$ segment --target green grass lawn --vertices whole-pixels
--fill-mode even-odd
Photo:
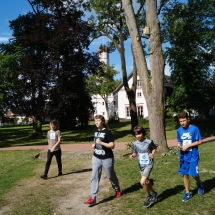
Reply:
[[[32,130],[32,126],[27,125],[23,125],[8,127],[0,127],[0,137],[1,135],[0,143],[0,147],[20,146],[27,145],[47,145],[47,132],[50,128],[49,129],[49,124],[44,124],[42,128],[43,130],[43,135],[40,137],[32,137],[31,134]],[[68,131],[62,131],[62,144],[85,143],[92,143],[93,139],[93,134],[96,128],[94,122],[90,120],[89,126],[85,128],[81,128],[77,127],[76,129]],[[130,121],[121,121],[117,123],[110,123],[109,127],[113,134],[116,142],[126,142],[130,143],[136,139],[130,133],[131,127]],[[215,136],[215,119],[197,119],[193,121],[199,128],[203,138],[213,136]],[[176,125],[172,122],[173,124],[169,123],[166,126],[166,135],[167,139],[176,139]],[[141,125],[148,130],[150,129],[146,120],[143,120],[145,124]]]
[[[40,137],[31,137],[32,126],[27,125],[23,125],[7,127],[0,127],[0,134],[1,138],[0,143],[0,147],[20,146],[27,145],[42,145],[47,144],[47,132],[50,128],[49,129],[49,124],[44,124],[42,128],[43,128],[43,135]],[[62,131],[62,144],[85,143],[92,143],[94,130],[96,129],[94,122],[91,121],[88,127],[84,128],[77,128],[71,131]],[[132,142],[135,138],[131,134],[130,130],[131,128],[130,121],[122,121],[118,123],[111,123],[109,126],[114,136],[116,142]],[[168,130],[166,134],[167,134],[167,139],[175,139],[176,131],[174,130]]]
[[[215,178],[214,162],[215,141],[201,145],[199,148],[201,159],[199,165],[200,174],[205,190],[205,194],[201,196],[197,193],[195,181],[191,178],[191,182],[190,186],[193,196],[188,202],[184,203],[181,201],[184,193],[184,188],[182,178],[177,172],[179,163],[178,156],[178,151],[174,148],[168,156],[163,156],[157,151],[155,161],[155,165],[150,177],[156,192],[158,192],[158,203],[147,209],[142,206],[145,199],[145,194],[139,183],[140,175],[137,160],[131,161],[125,156],[126,150],[114,150],[115,158],[115,169],[117,173],[123,193],[122,197],[116,200],[112,199],[113,191],[106,177],[107,183],[105,187],[106,192],[104,192],[104,187],[100,189],[99,198],[107,200],[100,204],[96,205],[97,211],[101,214],[125,215],[129,214],[136,215],[183,215],[187,214],[194,215],[200,215],[204,214],[211,215],[215,214],[214,200],[215,190]],[[47,215],[54,214],[55,207],[58,207],[58,198],[65,198],[72,191],[66,188],[70,185],[64,182],[64,176],[51,179],[47,181],[42,180],[38,177],[45,165],[45,154],[43,160],[32,158],[36,151],[32,150],[28,151],[0,151],[0,180],[1,184],[0,195],[0,207],[12,204],[11,212],[3,213],[3,215],[29,215],[27,214],[36,215],[40,214]],[[67,174],[72,171],[76,171],[80,179],[82,172],[86,168],[81,161],[88,162],[90,166],[92,152],[80,154],[75,156],[67,155],[64,151],[63,164],[63,170],[67,177],[71,177],[71,184],[75,174]],[[16,200],[16,204],[13,205],[14,198],[5,198],[9,192],[14,194],[14,196],[20,198],[20,201]],[[56,161],[51,164],[51,174],[56,174]],[[88,190],[90,188],[90,178],[84,178],[83,183],[89,184]],[[29,188],[31,183],[37,180],[37,187]],[[73,208],[68,208],[67,214],[73,214]],[[51,196],[56,198],[56,202],[54,205]],[[52,183],[53,189],[46,187]],[[83,201],[78,203],[84,207]],[[78,192],[83,192],[79,186]]]

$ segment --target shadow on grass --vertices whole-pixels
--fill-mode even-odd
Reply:
[[[137,183],[136,183],[127,188],[123,190],[122,191],[122,195],[123,195],[130,193],[134,193],[132,192],[137,191],[141,189],[142,189],[142,188],[139,182]],[[89,207],[92,207],[99,204],[105,203],[109,201],[111,201],[116,198],[115,195],[111,195],[113,196],[110,196],[93,205]]]
[[[43,134],[42,136],[34,137],[31,136],[32,128],[32,126],[27,126],[23,128],[23,126],[15,126],[17,127],[0,128],[0,134],[1,138],[0,143],[0,147],[21,146],[47,145],[47,138],[46,134],[49,129],[49,127],[45,126],[43,128]],[[65,143],[76,143],[93,142],[94,130],[95,132],[96,126],[91,124],[90,124],[86,127],[82,128],[75,128],[74,130],[62,131],[62,144]],[[130,130],[129,132],[130,121],[121,121],[123,122],[116,123],[112,123],[109,125],[112,132],[114,136],[115,141],[119,138],[125,137],[125,136],[129,134]]]
[[[176,187],[168,189],[164,191],[159,195],[158,194],[158,198],[159,202],[160,202],[170,197],[179,193],[184,190],[184,186],[182,185],[177,185]],[[213,176],[213,178],[203,181],[204,193],[208,193],[213,189],[215,188],[215,179]],[[195,188],[197,189],[191,190],[191,192],[193,196],[197,194],[198,194],[198,188]]]
[[[215,188],[215,177],[213,177],[213,178],[205,180],[206,181],[202,181],[202,182],[204,189],[204,193],[208,193],[213,189]],[[198,192],[197,188],[196,191],[195,189],[196,193]]]
[[[73,174],[87,172],[92,171],[92,168],[87,168],[89,169],[84,169],[76,171],[65,173],[64,173],[60,176],[55,176],[47,178],[46,180],[55,178],[60,177],[64,177],[62,176]]]
[[[135,191],[137,191],[141,189],[142,189],[142,188],[139,182],[137,183],[136,183],[127,188],[123,190],[123,194],[126,194],[131,193]]]
[[[161,202],[166,199],[170,197],[179,193],[184,190],[184,186],[182,185],[178,185],[173,188],[167,189],[164,191],[159,195],[158,196],[158,201]]]

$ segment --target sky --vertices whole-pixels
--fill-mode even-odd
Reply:
[[[7,43],[8,39],[12,37],[12,32],[9,27],[9,20],[13,20],[17,18],[20,15],[24,15],[28,12],[33,10],[27,0],[0,0],[1,1],[0,14],[0,43]],[[114,78],[118,79],[122,79],[121,69],[120,56],[117,50],[114,52],[109,54],[109,63],[110,65],[114,65],[115,70],[119,71],[119,74]],[[130,47],[130,42],[126,40],[125,45],[125,53],[126,63],[127,73],[129,74],[132,70],[133,66],[133,62]],[[92,42],[90,46],[90,51],[95,52],[97,52],[98,47],[102,44],[106,43],[108,40],[104,37],[102,37]],[[165,74],[169,75],[168,66],[165,69]]]

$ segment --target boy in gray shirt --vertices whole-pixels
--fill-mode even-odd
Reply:
[[[60,130],[57,130],[58,124],[59,123],[55,120],[52,120],[50,123],[50,128],[52,129],[47,132],[48,144],[47,160],[44,173],[45,174],[41,175],[41,178],[46,179],[47,179],[47,175],[50,167],[53,156],[55,155],[58,166],[58,176],[61,176],[62,174],[62,170],[61,153],[60,143],[61,139],[61,134]]]
[[[130,159],[132,159],[137,156],[138,156],[138,160],[139,168],[140,168],[141,178],[140,183],[144,189],[147,195],[146,200],[144,203],[144,207],[151,207],[149,206],[157,201],[157,194],[153,189],[149,179],[149,176],[153,167],[154,163],[154,156],[156,149],[156,147],[153,141],[145,138],[146,132],[144,128],[140,126],[136,126],[134,129],[134,134],[137,139],[133,144],[132,149],[132,154],[130,155]]]

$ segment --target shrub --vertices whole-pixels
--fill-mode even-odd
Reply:
[[[178,118],[176,117],[165,117],[165,126],[166,130],[174,130],[179,127],[179,125]]]

